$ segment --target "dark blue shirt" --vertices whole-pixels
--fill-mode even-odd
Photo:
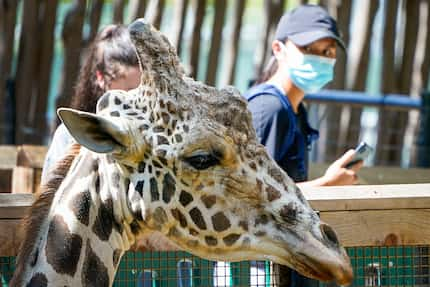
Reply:
[[[306,181],[308,174],[308,150],[312,142],[318,138],[318,131],[310,127],[307,118],[306,110],[301,103],[297,115],[294,111],[286,95],[274,85],[267,84],[263,83],[252,88],[244,95],[249,103],[248,105],[253,117],[253,124],[260,142],[264,145],[269,153],[283,170],[296,182]]]

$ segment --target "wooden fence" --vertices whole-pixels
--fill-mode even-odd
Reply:
[[[180,55],[188,54],[186,65],[191,76],[197,76],[199,67],[207,67],[201,79],[212,85],[239,84],[235,79],[238,72],[238,58],[246,36],[244,27],[250,23],[260,27],[258,43],[254,47],[254,59],[245,59],[254,63],[254,76],[262,70],[270,54],[268,48],[278,20],[284,11],[302,3],[318,3],[328,8],[329,12],[337,19],[347,45],[349,61],[344,53],[339,53],[336,78],[331,88],[364,91],[372,82],[377,92],[419,96],[419,92],[429,85],[430,53],[426,53],[430,48],[430,0],[392,0],[388,1],[316,0],[311,1],[297,0],[243,0],[231,1],[181,0],[169,1],[159,0],[69,1],[47,0],[34,1],[0,0],[0,105],[3,109],[0,113],[0,143],[25,144],[43,144],[49,133],[46,115],[56,42],[61,41],[63,49],[63,63],[59,90],[52,92],[57,96],[56,106],[67,106],[72,94],[79,67],[80,60],[88,44],[94,37],[106,12],[113,12],[109,22],[126,24],[139,17],[145,17],[157,27],[168,27],[171,40]],[[377,162],[397,166],[400,160],[399,152],[386,146],[403,146],[405,130],[408,125],[415,128],[417,118],[407,113],[401,115],[382,109],[379,113],[379,128]],[[322,131],[327,138],[342,138],[348,143],[356,143],[361,127],[362,108],[329,106],[327,121],[328,128]],[[203,27],[211,26],[207,60],[202,60],[203,46]],[[329,147],[324,152],[327,158],[334,158],[338,152],[337,148]],[[347,117],[348,129],[339,129],[339,122]],[[188,37],[185,32],[187,23],[191,23],[192,30]],[[381,63],[381,70],[370,66],[374,62]],[[225,75],[223,83],[216,80],[219,74]],[[338,146],[344,148],[345,142],[338,142]],[[378,47],[383,51],[373,53]],[[62,7],[66,9],[65,13],[60,13]],[[222,73],[217,70],[224,66]],[[205,65],[200,65],[202,61],[206,61]]]

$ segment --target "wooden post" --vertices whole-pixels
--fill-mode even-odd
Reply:
[[[324,127],[320,131],[321,139],[325,139],[320,142],[320,148],[323,143],[324,149],[320,156],[319,160],[330,162],[338,158],[344,151],[340,141],[341,129],[342,107],[338,105],[328,104],[325,112],[327,116]],[[347,49],[349,45],[349,32],[352,1],[350,0],[346,0],[341,2],[333,1],[325,1],[325,8],[330,11],[335,10],[336,14],[331,14],[332,17],[337,18],[338,29],[343,36],[342,38]],[[347,69],[346,64],[346,52],[338,45],[337,52],[337,57],[333,82],[328,85],[329,90],[331,88],[340,90],[345,89],[346,78]],[[326,135],[321,134],[325,131]]]
[[[55,29],[58,0],[44,0],[39,7],[39,16],[40,22],[38,26],[41,32],[40,35],[38,56],[37,71],[36,76],[37,101],[34,113],[30,119],[35,130],[34,140],[28,143],[42,144],[47,136],[49,135],[49,130],[46,119],[46,116],[50,85],[51,81],[51,70],[54,51]]]
[[[12,59],[15,36],[15,26],[17,11],[17,0],[4,0],[0,6],[0,108],[0,143],[6,143],[6,134],[11,127],[12,123],[6,120],[5,116],[6,100],[6,82],[11,76]]]
[[[357,91],[365,91],[366,87],[370,57],[372,31],[379,6],[379,1],[369,1],[368,13],[365,21],[363,21],[365,26],[362,46],[361,47],[357,68],[351,67],[356,71],[352,86],[352,90]],[[345,150],[354,146],[358,143],[358,139],[360,134],[362,108],[354,107],[349,107],[350,112],[349,117],[349,124],[345,126],[342,133],[342,134],[346,136],[342,136],[342,145],[339,147]]]
[[[172,28],[172,42],[176,49],[178,56],[180,56],[182,45],[181,46],[182,40],[182,38],[185,25],[185,19],[188,6],[188,0],[178,0],[175,2],[174,11],[173,21]]]
[[[114,0],[113,3],[113,23],[116,24],[122,24],[123,22],[123,18],[125,2],[124,0]]]
[[[246,0],[238,0],[234,2],[233,32],[229,40],[226,44],[226,52],[225,69],[226,81],[228,85],[234,85],[236,68],[237,58],[240,40],[240,35],[243,15],[246,4]]]
[[[40,41],[39,36],[42,34],[38,30],[38,1],[24,1],[23,6],[23,11],[21,35],[20,40],[18,60],[16,76],[16,92],[15,96],[16,100],[16,108],[15,121],[16,125],[15,136],[15,143],[20,144],[27,142],[31,142],[33,136],[35,136],[35,131],[32,125],[34,123],[28,121],[30,112],[34,105],[37,98],[34,87],[37,74],[37,59],[38,45]]]
[[[150,1],[147,8],[145,13],[145,17],[148,21],[148,22],[152,24],[155,28],[160,29],[162,19],[164,10],[165,2],[165,0],[150,0]]]
[[[98,32],[100,23],[101,15],[103,9],[104,1],[102,0],[93,0],[91,3],[91,7],[89,21],[90,30],[89,35],[87,39],[85,39],[85,46],[87,46],[93,41],[96,36]]]
[[[256,76],[260,75],[263,71],[265,67],[267,61],[271,52],[270,44],[273,39],[277,24],[280,18],[283,14],[284,9],[284,0],[280,0],[270,1],[266,0],[264,3],[264,14],[262,24],[262,32],[261,37],[255,54],[256,72]]]
[[[395,52],[396,25],[398,12],[399,0],[386,1],[386,5],[383,41],[383,49],[384,53],[382,55],[383,59],[382,93],[397,93],[398,89],[398,84],[396,81]],[[398,112],[390,112],[384,109],[380,109],[378,128],[378,140],[376,148],[376,163],[382,165],[399,165],[401,152],[393,148],[398,145],[398,142],[394,142],[393,132],[396,133],[395,122],[400,121],[405,121],[404,117],[399,116]]]
[[[62,32],[62,36],[64,47],[64,61],[60,91],[56,101],[56,108],[69,106],[71,97],[74,93],[74,87],[80,68],[80,60],[82,44],[82,31],[86,7],[86,0],[75,0],[72,6],[66,15]]]
[[[128,23],[130,23],[136,19],[145,17],[145,11],[147,3],[147,0],[130,0],[129,3],[129,16]]]
[[[425,91],[429,85],[430,81],[429,77],[430,71],[430,53],[426,52],[425,54],[424,52],[424,57],[423,62],[421,67],[422,81],[422,87]],[[427,27],[426,36],[425,51],[430,51],[430,0],[426,0],[427,8]]]
[[[193,14],[195,15],[193,29],[191,44],[190,49],[190,66],[191,70],[190,73],[190,77],[197,78],[198,72],[198,68],[200,51],[201,29],[205,13],[206,4],[206,0],[193,0],[194,11],[195,10]]]
[[[206,82],[208,85],[215,86],[216,84],[216,79],[218,68],[218,59],[221,46],[223,26],[224,26],[224,21],[226,10],[226,0],[218,0],[214,3],[215,7],[215,12],[213,25],[212,32],[211,43],[207,68],[206,73]]]

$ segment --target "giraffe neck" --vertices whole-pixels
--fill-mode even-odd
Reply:
[[[96,155],[84,149],[79,154],[70,168],[68,176],[61,184],[54,198],[47,219],[41,224],[39,235],[31,253],[31,259],[27,261],[22,280],[23,286],[34,286],[31,284],[47,282],[47,286],[112,286],[116,270],[121,257],[134,241],[134,236],[130,229],[131,217],[127,209],[124,196],[127,183],[121,183],[121,177],[118,176],[113,164],[108,163],[105,156]]]

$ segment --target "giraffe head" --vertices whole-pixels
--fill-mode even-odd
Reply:
[[[246,102],[234,88],[215,89],[186,77],[173,48],[164,36],[142,20],[138,20],[129,27],[141,64],[142,76],[141,86],[131,92],[109,91],[98,102],[96,115],[69,109],[60,109],[59,114],[67,128],[79,143],[116,167],[110,178],[125,183],[126,203],[125,221],[132,222],[132,232],[135,236],[154,231],[160,231],[181,248],[204,258],[230,261],[266,259],[289,266],[306,275],[325,281],[334,280],[342,284],[349,283],[353,277],[349,259],[330,226],[321,222],[292,180],[276,164],[268,155],[263,146],[258,143]]]

